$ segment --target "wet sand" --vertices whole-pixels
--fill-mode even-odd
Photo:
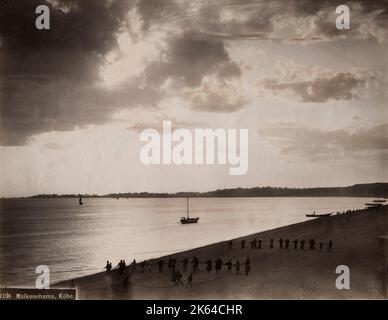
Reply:
[[[229,240],[162,257],[165,262],[162,273],[158,273],[157,259],[153,259],[151,270],[145,267],[143,271],[138,262],[135,273],[127,267],[122,275],[115,269],[109,276],[103,272],[58,283],[52,287],[69,288],[77,288],[77,298],[82,299],[380,299],[384,298],[383,272],[384,260],[380,253],[379,236],[388,235],[388,206],[383,206],[376,210],[364,210],[336,215],[324,218],[316,218],[303,222],[234,239],[231,250],[228,245]],[[200,259],[200,272],[194,274],[191,288],[182,285],[176,286],[171,281],[171,276],[167,266],[167,260],[171,257],[178,260],[177,270],[182,271],[182,259],[186,257],[191,260],[195,255]],[[211,273],[207,274],[204,262],[209,259],[213,261],[219,257],[226,263],[231,258],[234,264],[238,258],[242,264],[240,272],[237,276],[234,266],[231,275],[227,275],[225,264],[219,274],[215,274],[214,267]],[[338,276],[335,269],[340,265],[347,265],[350,270],[350,290],[338,290],[334,284]],[[262,248],[251,249],[250,241],[255,238],[263,240]],[[279,248],[279,238],[291,240],[289,249]],[[300,242],[295,250],[292,241],[306,239],[304,250],[300,250]],[[246,276],[244,262],[248,256],[251,262],[251,272]],[[183,273],[184,285],[193,265],[189,263],[188,271]],[[309,249],[309,239],[314,239],[316,243],[313,251]],[[269,249],[269,240],[274,238],[274,249]],[[329,251],[327,245],[331,239],[334,247]],[[122,282],[128,276],[129,284],[126,288]],[[246,239],[245,249],[241,249],[241,242]],[[321,252],[319,248],[320,242],[325,243]]]

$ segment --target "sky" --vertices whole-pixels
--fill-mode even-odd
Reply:
[[[0,0],[0,196],[7,197],[49,193],[85,193],[206,191],[221,188],[264,186],[303,187],[328,186],[344,186],[359,183],[388,181],[388,0],[333,1],[285,0],[222,0],[213,2],[200,0]],[[174,128],[249,129],[249,169],[246,175],[230,176],[228,165],[143,165],[139,156],[143,144],[139,138],[141,130],[161,127],[163,121],[171,121]],[[42,3],[50,7],[50,30],[37,30],[35,26],[35,8]],[[335,7],[345,3],[350,9],[351,30],[337,30]]]

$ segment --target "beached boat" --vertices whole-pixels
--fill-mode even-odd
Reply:
[[[372,207],[378,207],[384,205],[382,203],[378,203],[374,202],[375,203],[365,203],[365,206]]]
[[[333,213],[317,214],[315,212],[312,214],[306,214],[306,217],[328,217],[332,215]]]
[[[182,224],[186,224],[197,223],[199,219],[199,217],[191,218],[189,216],[189,200],[187,196],[186,201],[186,217],[181,217],[180,221]]]
[[[384,203],[387,201],[384,199],[380,199],[376,200],[373,200],[374,203]]]

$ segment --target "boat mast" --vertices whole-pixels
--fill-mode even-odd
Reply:
[[[187,204],[187,209],[186,207],[187,211],[186,209],[187,213],[187,220],[189,217],[189,204],[188,195],[186,199],[187,201],[186,200]]]

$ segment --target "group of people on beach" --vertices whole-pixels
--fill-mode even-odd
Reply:
[[[125,260],[120,260],[116,267],[113,269],[116,269],[117,270],[119,274],[121,274],[125,271],[126,265],[126,264]],[[112,266],[112,264],[108,259],[104,268],[106,270],[106,274],[108,275],[111,274]],[[129,266],[131,271],[136,271],[136,260],[134,259],[132,263]]]
[[[209,274],[215,269],[215,274],[219,274],[222,270],[223,266],[226,266],[226,274],[231,275],[233,271],[233,266],[236,275],[240,275],[240,271],[243,265],[245,274],[247,277],[251,271],[251,262],[248,256],[243,264],[238,258],[233,262],[230,258],[224,261],[219,257],[213,261],[212,258],[202,262],[196,255],[191,260],[186,256],[180,261],[170,256],[167,261],[167,268],[170,273],[172,282],[177,286],[185,286],[188,288],[192,286],[193,279],[195,274],[200,272],[200,264],[206,265],[206,273]],[[296,239],[292,240],[282,237],[276,241],[279,249],[289,249],[291,245],[295,250],[304,250],[307,243],[309,250],[315,250],[317,242],[313,237],[308,242],[304,239]],[[158,272],[162,274],[165,263],[165,259],[160,258],[155,264],[153,260],[145,260],[140,263],[140,272],[143,274],[148,266],[148,272],[151,272],[152,265],[158,265]],[[250,249],[262,249],[264,246],[264,241],[260,238],[258,239],[254,238],[249,241]],[[322,251],[325,244],[328,252],[332,251],[334,241],[330,240],[327,243],[319,242],[319,250]],[[126,265],[125,260],[121,260],[115,268],[119,274],[125,273]],[[130,265],[128,271],[132,273],[136,272],[138,263],[134,259]],[[268,249],[275,249],[275,238],[270,238],[268,242]],[[107,275],[111,274],[112,264],[108,260],[105,267]],[[243,250],[246,248],[247,238],[240,241],[240,249]],[[189,264],[191,264],[191,269],[185,283],[182,274],[188,272]],[[232,250],[234,244],[233,239],[227,242],[228,250]],[[123,283],[128,287],[128,275]],[[177,264],[181,264],[182,268],[181,271],[177,270]]]
[[[291,243],[294,250],[304,250],[306,243],[306,239],[298,240],[300,239],[295,239],[292,241],[289,239],[280,238],[277,242],[279,243],[279,248],[281,249],[286,248],[284,249],[289,249]],[[263,239],[260,238],[258,239],[255,238],[250,241],[250,249],[262,249],[263,243]],[[308,241],[310,251],[311,250],[315,250],[316,241],[313,238]],[[333,241],[329,240],[326,244],[327,251],[331,251],[333,247]],[[269,241],[269,249],[275,249],[275,241],[273,237]],[[247,240],[243,238],[240,242],[241,249],[245,249]],[[325,244],[324,242],[319,242],[319,250],[322,251]],[[230,251],[233,246],[233,242],[231,239],[228,243],[228,247]]]

